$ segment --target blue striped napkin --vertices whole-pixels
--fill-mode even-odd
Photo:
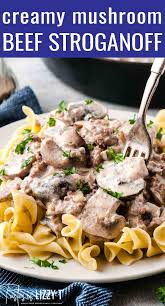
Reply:
[[[110,289],[96,286],[90,284],[78,282],[73,283],[68,286],[64,284],[45,282],[23,276],[1,269],[0,270],[0,306],[5,305],[17,306],[18,305],[51,305],[90,306],[109,306],[112,298],[112,293]],[[30,87],[26,87],[16,92],[9,98],[0,105],[0,126],[7,124],[25,117],[22,111],[22,106],[25,105],[31,107],[37,115],[43,112],[34,93]]]
[[[0,106],[0,127],[1,127],[12,122],[19,120],[25,117],[24,113],[22,111],[22,106],[25,105],[31,107],[36,114],[38,114],[42,113],[42,110],[36,97],[33,91],[30,87],[27,86],[22,89],[17,91],[13,94],[6,100],[1,103]]]
[[[112,293],[110,289],[93,285],[86,283],[79,282],[75,282],[64,288],[64,284],[46,282],[16,274],[2,269],[0,269],[0,305],[30,305],[44,305],[48,303],[47,305],[52,305],[85,306],[109,306],[112,298]]]

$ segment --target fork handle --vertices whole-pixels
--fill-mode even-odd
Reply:
[[[138,115],[138,118],[140,118],[145,122],[146,117],[146,113],[148,109],[149,105],[157,87],[161,76],[164,73],[165,69],[165,58],[156,58],[151,68],[151,73],[146,84],[142,99]]]

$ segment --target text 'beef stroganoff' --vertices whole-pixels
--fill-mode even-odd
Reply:
[[[97,257],[102,252],[110,263],[116,256],[122,264],[129,264],[145,256],[148,257],[165,252],[165,133],[165,109],[159,112],[154,122],[150,121],[146,123],[153,145],[153,152],[147,167],[142,157],[124,157],[122,153],[126,142],[129,131],[136,120],[135,116],[126,121],[109,117],[109,113],[103,105],[90,100],[86,100],[75,104],[71,103],[67,106],[63,100],[56,110],[47,115],[41,116],[36,116],[30,108],[22,107],[27,116],[25,125],[18,129],[7,146],[0,153],[0,249],[3,254],[22,254],[26,253],[31,257],[37,257],[43,260],[54,254],[58,254],[66,258],[73,258],[89,269],[97,270]]]

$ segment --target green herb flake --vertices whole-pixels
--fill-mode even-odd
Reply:
[[[32,136],[31,135],[29,136],[24,140],[17,145],[15,149],[15,152],[18,154],[23,154],[26,146],[28,143],[32,141]]]
[[[56,111],[57,113],[61,113],[67,110],[66,103],[64,100],[60,102]]]
[[[97,172],[98,172],[99,174],[100,170],[104,169],[103,164],[99,163],[101,164],[96,165],[95,169],[96,171]]]
[[[136,121],[136,115],[134,114],[133,118],[129,119],[129,122],[132,126]]]
[[[56,120],[53,118],[51,117],[49,118],[47,124],[48,122],[49,127],[52,127],[56,125]]]
[[[0,178],[0,187],[3,182],[2,178],[1,180]]]
[[[58,172],[54,172],[53,175],[54,176],[58,175],[59,173]]]
[[[63,151],[63,156],[69,158],[71,158],[71,151]]]
[[[64,174],[67,176],[71,175],[76,173],[76,168],[74,167],[71,167],[64,169]]]
[[[87,144],[87,149],[88,147],[89,152],[93,151],[94,147],[94,144]]]
[[[31,148],[30,145],[27,149],[27,150],[29,153],[33,153]]]
[[[6,172],[4,168],[0,170],[0,176],[5,176],[6,174]]]
[[[59,269],[58,266],[54,265],[54,264],[53,260],[52,262],[50,262],[47,260],[42,260],[36,257],[33,257],[29,260],[35,264],[41,267],[46,267],[51,268],[56,270]]]
[[[163,135],[163,128],[160,128],[157,133],[156,135],[156,139],[161,140]]]
[[[85,195],[91,192],[91,189],[88,183],[86,182],[84,182],[78,181],[76,185],[76,188],[81,191],[83,191],[81,192]]]
[[[89,105],[93,103],[93,100],[91,99],[86,99],[85,102],[86,105]]]
[[[112,147],[108,147],[106,152],[108,159],[112,160],[116,163],[122,162],[124,160],[124,156],[123,153],[119,152],[121,153],[116,153],[113,149]]]
[[[33,156],[30,157],[23,162],[21,166],[22,169],[27,167],[33,160]]]
[[[164,304],[165,304],[165,285],[164,287],[160,287],[156,290],[156,294],[158,298],[160,301],[161,302]]]
[[[26,129],[23,130],[22,134],[25,135],[31,133],[31,129],[26,128]]]
[[[66,264],[68,262],[64,259],[60,259],[59,262],[63,264]]]
[[[112,196],[118,199],[120,199],[122,197],[123,193],[115,192],[108,189],[103,189],[103,191]]]
[[[151,119],[147,124],[147,128],[151,128],[153,125],[154,123]]]

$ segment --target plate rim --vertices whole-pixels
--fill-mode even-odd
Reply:
[[[40,267],[35,267],[36,273],[32,273],[35,271],[30,268],[31,267],[26,267],[19,269],[16,267],[1,263],[1,259],[4,255],[0,254],[0,268],[5,269],[5,270],[29,277],[47,281],[56,282],[63,282],[65,283],[78,282],[101,283],[113,283],[124,282],[148,277],[159,274],[165,272],[165,265],[162,263],[162,265],[162,266],[156,269],[151,268],[151,270],[144,271],[144,272],[140,274],[134,273],[132,275],[126,276],[128,275],[118,276],[112,279],[107,276],[103,278],[99,278],[100,274],[102,277],[104,272],[100,271],[89,271],[92,273],[88,277],[87,279],[79,277],[62,276],[55,274],[53,275],[48,273],[47,276],[46,277],[44,273],[39,274],[39,269],[41,269]],[[165,254],[160,254],[162,255],[158,255],[148,258],[144,258],[140,261],[137,261],[131,265],[147,261],[147,262],[151,261],[151,266],[152,264],[153,259],[159,258],[163,258],[162,262],[165,260]],[[48,272],[48,268],[44,268],[42,267],[42,272],[46,271]],[[85,267],[81,266],[81,267],[87,271]],[[97,277],[95,277],[95,273],[98,273]],[[26,261],[27,256],[25,255],[24,256]],[[111,265],[111,263],[107,263],[107,265]],[[78,261],[75,263],[79,265]],[[118,264],[122,267],[124,265]],[[72,262],[75,259],[71,259]],[[131,266],[127,266],[128,268]],[[59,271],[58,269],[57,272]]]

